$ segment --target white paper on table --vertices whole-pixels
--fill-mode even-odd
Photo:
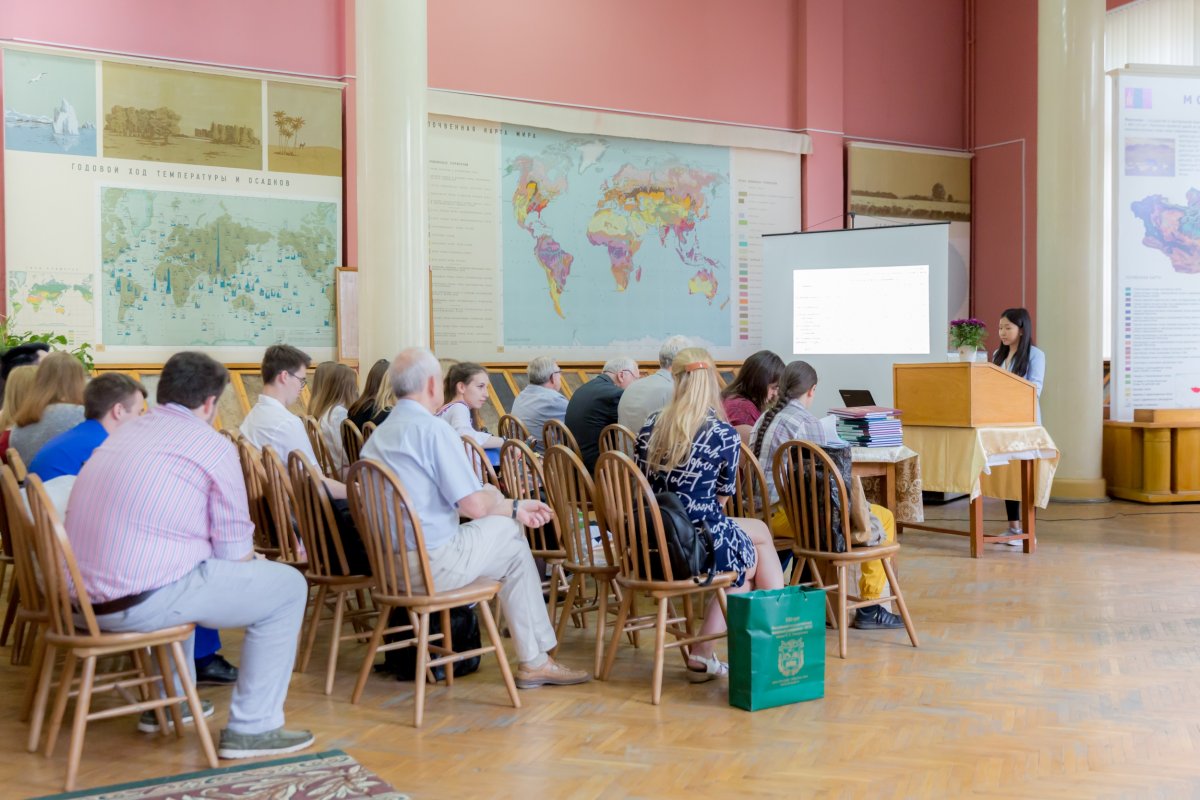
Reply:
[[[837,419],[834,415],[830,414],[819,419],[824,438],[823,444],[832,445],[843,445],[848,444],[837,434]]]

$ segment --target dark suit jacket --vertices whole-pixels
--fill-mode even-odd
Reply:
[[[573,393],[567,407],[564,421],[579,444],[583,461],[589,472],[593,471],[599,454],[599,437],[603,428],[618,421],[618,404],[624,390],[617,386],[607,374],[601,374],[582,386]]]

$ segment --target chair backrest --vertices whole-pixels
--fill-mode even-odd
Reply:
[[[485,450],[471,437],[464,434],[461,438],[463,442],[465,452],[473,470],[483,485],[490,485],[500,488],[500,481]]]
[[[506,439],[500,450],[501,474],[508,496],[518,500],[531,500],[546,501],[545,480],[537,457],[526,443],[517,439]],[[542,555],[551,553],[562,554],[561,543],[554,541],[553,528],[549,525],[534,528],[523,526],[530,548]]]
[[[28,473],[27,468],[23,460],[18,451],[14,448],[9,448],[6,453],[6,462],[12,469],[18,484],[24,484]]]
[[[339,478],[338,471],[321,431],[319,422],[313,417],[305,414],[302,418],[306,432],[314,453],[317,458],[319,467],[326,476],[333,478]]]
[[[76,636],[77,627],[74,616],[73,602],[78,608],[88,634],[98,637],[101,633],[71,546],[57,514],[38,476],[32,474],[25,483],[32,521],[31,529],[35,542],[36,561],[35,567],[43,577],[50,631],[62,636]],[[70,594],[72,585],[77,593],[74,601]]]
[[[543,425],[543,433],[544,447],[548,449],[556,445],[563,445],[568,447],[582,458],[581,451],[576,439],[572,433],[563,422],[552,418]]]
[[[773,462],[774,481],[798,547],[803,550],[832,553],[841,552],[835,546],[833,522],[835,514],[841,513],[841,525],[845,540],[845,552],[852,549],[848,494],[839,470],[830,457],[817,445],[803,440],[793,440],[785,443],[777,449]],[[833,505],[831,488],[836,485],[843,501],[838,508]]]
[[[224,428],[218,431],[218,433],[227,439],[232,443],[236,445],[242,437],[240,431]]]
[[[268,444],[262,449],[261,456],[264,474],[264,498],[271,517],[275,540],[272,544],[272,548],[278,551],[277,560],[291,564],[299,564],[305,560],[296,532],[294,508],[295,503],[287,470],[275,449]]]
[[[361,451],[364,441],[363,436],[354,422],[349,419],[345,419],[341,425],[341,435],[344,453],[348,464],[352,464],[359,460]]]
[[[547,450],[542,465],[548,501],[555,513],[558,536],[570,564],[581,566],[596,566],[601,562],[592,539],[590,515],[594,512],[596,524],[602,533],[603,564],[613,564],[613,554],[601,509],[595,501],[595,486],[580,458],[566,446],[557,445]]]
[[[612,450],[622,452],[631,457],[635,458],[636,438],[634,433],[627,428],[617,423],[613,423],[605,427],[601,432],[598,443],[600,453]]]
[[[265,475],[259,451],[247,440],[243,437],[236,441],[247,495],[249,513],[255,528],[254,537],[255,549],[264,553],[277,552],[277,547],[274,543],[270,520],[270,511],[268,507],[264,489]]]
[[[364,445],[377,428],[375,421],[368,421],[363,425],[362,435]]]
[[[632,580],[645,581],[658,579],[654,572],[660,572],[663,580],[672,581],[673,577],[658,504],[647,480],[630,457],[618,451],[610,451],[599,456],[596,472],[596,489],[604,521],[612,534],[614,554],[622,575]]]
[[[500,416],[498,427],[498,434],[501,438],[508,439],[517,439],[523,441],[529,440],[530,434],[526,426],[517,417],[507,414]]]
[[[334,511],[324,487],[321,475],[300,450],[294,450],[289,454],[288,471],[295,500],[295,510],[297,522],[306,553],[309,573],[320,577],[343,576],[350,573]]]
[[[21,605],[29,611],[41,611],[45,605],[42,582],[38,577],[36,542],[33,530],[33,520],[29,513],[28,507],[12,471],[7,464],[0,467],[0,496],[3,500],[7,529],[10,535],[14,568]]]
[[[411,501],[396,475],[382,463],[368,460],[360,460],[351,466],[347,481],[347,494],[353,518],[364,543],[376,583],[376,593],[381,597],[407,597],[434,593],[431,571],[419,519],[411,513]],[[421,577],[421,586],[415,586],[411,576],[414,571]],[[408,550],[406,539],[409,535],[416,545],[414,550]]]
[[[751,450],[744,442],[740,442],[740,455],[736,479],[736,492],[730,499],[730,516],[757,519],[769,523],[771,513],[770,508],[769,493],[763,469]]]

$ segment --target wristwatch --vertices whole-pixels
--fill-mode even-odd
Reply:
[[[512,509],[511,518],[516,520],[517,514],[519,501],[515,499],[512,502]]]

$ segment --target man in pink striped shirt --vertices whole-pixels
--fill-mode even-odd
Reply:
[[[221,734],[220,755],[224,758],[244,758],[291,752],[308,747],[315,739],[308,731],[285,731],[283,709],[308,592],[304,577],[292,567],[255,558],[247,499],[236,448],[213,429],[217,400],[229,381],[226,368],[202,353],[186,352],[173,355],[164,367],[157,390],[157,408],[114,432],[93,454],[80,473],[71,494],[66,527],[101,628],[111,631],[148,631],[186,622],[218,629],[245,627],[241,669],[231,702],[228,726]],[[193,642],[186,644],[190,663]]]

